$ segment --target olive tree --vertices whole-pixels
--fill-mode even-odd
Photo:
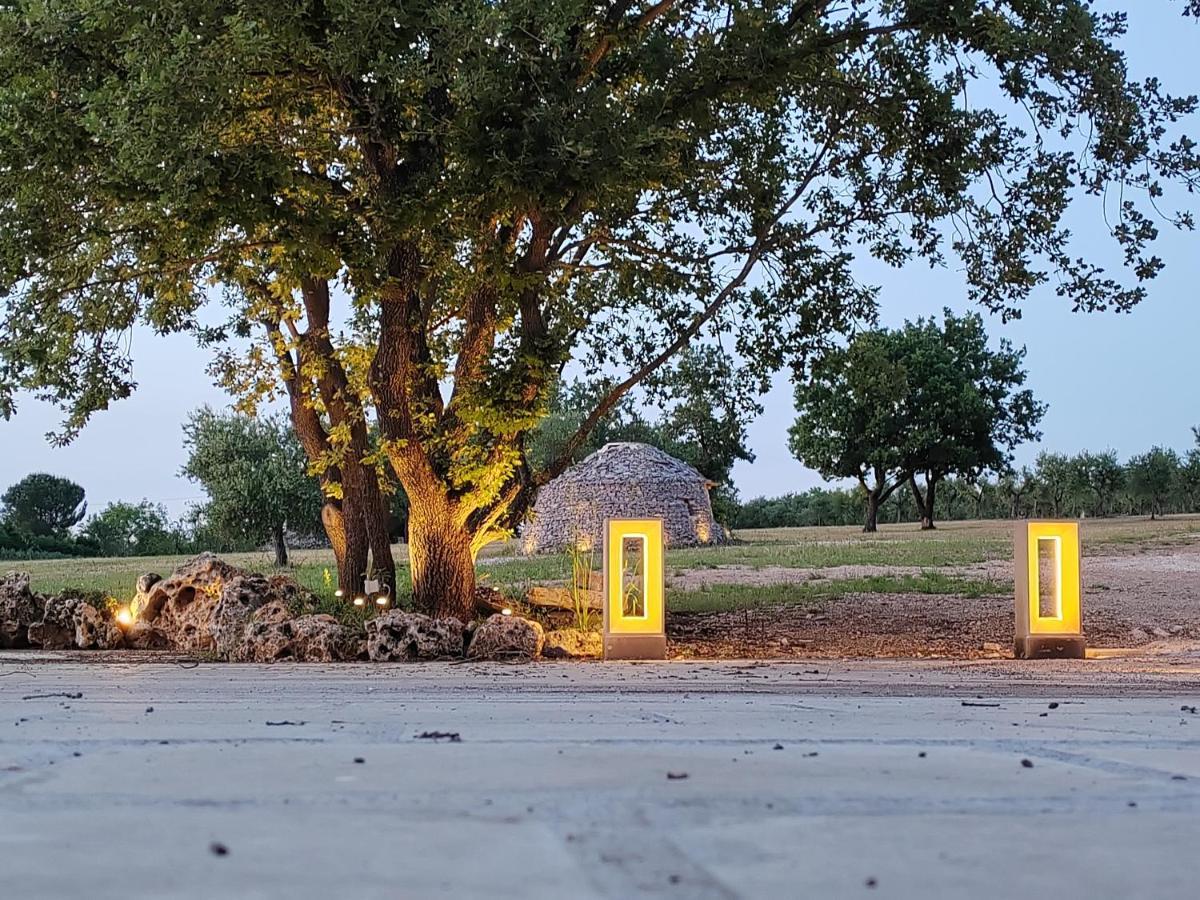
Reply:
[[[217,348],[221,379],[252,396],[285,390],[311,457],[337,470],[357,548],[372,537],[373,473],[386,464],[407,493],[414,599],[423,610],[466,616],[474,609],[474,555],[510,529],[534,486],[558,474],[606,411],[691,344],[726,333],[738,358],[759,373],[796,362],[872,312],[874,293],[851,276],[854,252],[891,262],[957,257],[976,301],[1012,316],[1030,290],[1050,282],[1077,309],[1131,308],[1161,265],[1151,250],[1163,180],[1195,178],[1193,145],[1174,126],[1195,104],[1129,78],[1120,48],[1124,16],[1098,14],[1085,0],[644,0],[405,0],[10,0],[0,6],[0,291],[0,412],[11,413],[18,389],[33,390],[65,407],[64,439],[135,386],[127,332],[141,322],[160,332],[192,331]],[[572,357],[611,385],[553,461],[537,472],[525,462],[524,441],[544,414],[550,387]],[[1077,196],[1123,196],[1112,224],[1129,276],[1110,275],[1072,251],[1063,213]],[[984,79],[999,88],[990,105],[971,85]],[[226,301],[225,325],[203,307]],[[368,418],[376,419],[382,442],[368,441]]]

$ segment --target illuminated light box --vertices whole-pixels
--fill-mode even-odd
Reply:
[[[664,534],[662,518],[606,520],[603,553],[604,590],[603,643],[605,659],[666,659],[664,555]]]
[[[1081,619],[1080,547],[1078,522],[1072,521],[1028,521],[1017,524],[1014,536],[1015,586],[1015,654],[1017,658],[1084,658],[1086,648]]]

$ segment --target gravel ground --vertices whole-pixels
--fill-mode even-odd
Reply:
[[[672,656],[701,658],[729,657],[848,656],[977,658],[1010,654],[1013,634],[1013,606],[1008,597],[971,598],[953,595],[855,593],[809,605],[764,606],[738,612],[678,614],[670,616],[669,631]],[[1101,648],[1146,647],[1177,649],[1200,639],[1200,543],[1170,549],[1085,557],[1083,564],[1084,592],[1084,627],[1090,646]],[[918,574],[922,570],[914,567],[852,566],[809,570],[733,566],[691,571],[671,584],[695,590],[705,584],[735,583],[764,585],[880,575]],[[956,576],[1011,581],[1011,563],[998,561],[936,570]]]

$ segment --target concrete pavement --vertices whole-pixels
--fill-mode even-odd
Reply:
[[[1052,663],[847,662],[479,665],[199,666],[115,661],[100,664],[0,652],[0,895],[15,898],[102,898],[747,897],[1196,898],[1200,882],[1200,713],[1200,655]]]

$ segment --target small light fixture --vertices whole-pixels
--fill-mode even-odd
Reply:
[[[610,519],[605,521],[603,553],[604,589],[603,649],[604,659],[665,659],[667,647],[665,631],[664,528],[662,518]]]
[[[377,605],[382,607],[387,606],[389,601],[387,595],[381,595],[377,597],[375,601]]]
[[[366,598],[362,596],[358,596],[354,598],[353,603],[356,607],[360,607],[364,606],[366,602]]]
[[[339,588],[334,592],[335,597],[340,598],[344,597],[345,593],[343,589]]]
[[[1035,521],[1020,522],[1016,527],[1014,540],[1015,584],[1015,657],[1020,658],[1085,658],[1086,642],[1082,632],[1079,527],[1076,521]]]
[[[511,608],[506,607],[501,610],[501,614],[505,616],[511,616],[513,612]]]
[[[122,607],[115,613],[115,618],[118,625],[123,628],[131,626],[133,622],[133,615],[128,607]]]

